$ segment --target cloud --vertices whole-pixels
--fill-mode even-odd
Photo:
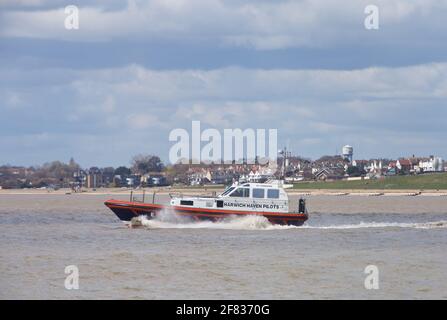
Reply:
[[[250,47],[259,50],[269,50],[298,47],[336,47],[347,44],[354,45],[360,42],[366,42],[370,45],[399,43],[401,45],[411,46],[418,42],[437,46],[447,31],[444,19],[447,12],[447,2],[436,0],[377,0],[374,4],[380,8],[380,29],[371,33],[365,30],[363,23],[365,18],[364,9],[371,2],[366,0],[339,1],[335,0],[289,1],[268,1],[176,0],[153,0],[149,1],[128,1],[127,6],[120,6],[114,1],[109,3],[105,1],[80,2],[80,30],[65,30],[64,26],[65,14],[63,1],[36,1],[30,9],[21,9],[23,6],[9,7],[0,14],[0,37],[25,37],[74,41],[110,41],[114,39],[138,39],[143,42],[152,39],[162,39],[174,41],[188,40],[197,43],[212,41],[223,46]]]
[[[316,157],[324,153],[333,153],[335,149],[347,143],[352,144],[365,155],[392,156],[417,153],[428,154],[445,152],[447,101],[446,89],[447,63],[435,63],[407,67],[393,68],[376,67],[352,70],[249,69],[236,67],[208,70],[152,70],[135,64],[124,67],[82,70],[64,69],[46,69],[26,70],[16,68],[3,72],[12,82],[1,78],[0,107],[2,114],[0,121],[0,146],[4,162],[16,162],[19,158],[34,163],[45,156],[50,159],[74,156],[87,164],[108,160],[107,164],[126,163],[133,153],[149,152],[159,154],[166,159],[169,147],[168,135],[170,130],[177,128],[190,129],[192,119],[202,121],[203,127],[223,128],[278,128],[280,144],[288,141],[292,150],[299,154]],[[10,101],[20,101],[20,108],[11,108]],[[13,79],[26,79],[26,85]],[[91,144],[100,144],[96,150]]]
[[[130,128],[141,129],[146,129],[150,128],[152,129],[156,128],[158,123],[158,119],[156,116],[149,114],[132,114],[128,116],[127,117],[127,121],[128,125]]]

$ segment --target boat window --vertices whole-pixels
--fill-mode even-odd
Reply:
[[[277,189],[268,189],[267,192],[267,197],[271,199],[278,199],[279,197],[279,190]]]
[[[229,188],[220,195],[223,196],[230,194],[229,193],[235,189],[234,187],[231,187]]]
[[[182,205],[194,206],[193,205],[193,201],[185,200],[181,200],[180,203]]]
[[[264,198],[265,196],[265,189],[259,188],[254,188],[252,192],[253,193],[252,197],[255,198]]]
[[[230,194],[230,197],[249,197],[249,188],[237,188],[235,191]]]

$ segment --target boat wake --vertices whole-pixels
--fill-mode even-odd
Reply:
[[[447,220],[411,223],[403,222],[362,222],[350,224],[327,224],[329,225],[320,224],[312,225],[311,223],[300,226],[291,226],[275,225],[269,222],[267,218],[260,216],[251,215],[242,217],[233,216],[217,222],[207,221],[195,221],[187,217],[180,216],[171,210],[163,210],[158,214],[156,218],[149,219],[145,216],[140,216],[133,219],[130,224],[131,227],[142,227],[150,229],[216,229],[239,230],[276,230],[299,229],[313,229],[334,230],[355,229],[378,228],[402,228],[425,229],[432,229],[447,228]]]
[[[351,229],[374,228],[402,228],[425,229],[430,229],[447,228],[447,221],[441,220],[442,221],[423,222],[413,223],[391,222],[362,222],[354,224],[350,224],[330,225],[326,226],[322,225],[305,225],[300,228],[313,229],[332,229],[336,230]]]

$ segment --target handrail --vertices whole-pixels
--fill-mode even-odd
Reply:
[[[183,198],[183,194],[181,193],[169,193],[170,198],[173,199],[171,198],[176,197]]]

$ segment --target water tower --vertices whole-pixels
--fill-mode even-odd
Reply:
[[[348,160],[351,164],[353,160],[353,147],[349,145],[345,145],[342,149],[342,154],[343,158]]]

